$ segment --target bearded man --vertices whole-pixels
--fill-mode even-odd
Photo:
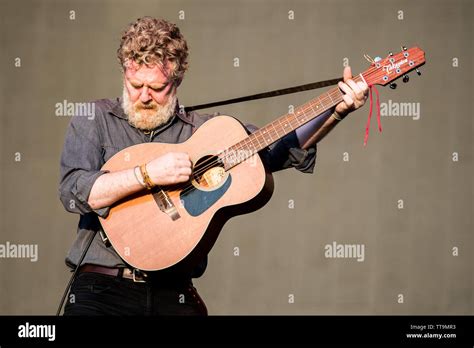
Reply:
[[[59,196],[66,210],[80,215],[76,238],[66,258],[66,264],[72,269],[78,267],[78,274],[72,285],[69,298],[64,311],[64,315],[207,315],[207,309],[191,281],[203,274],[207,265],[207,256],[189,273],[175,272],[171,270],[144,272],[129,266],[105,239],[98,217],[106,218],[111,206],[119,200],[145,189],[148,179],[154,184],[164,187],[189,181],[193,166],[187,153],[169,153],[158,157],[145,164],[146,178],[137,168],[111,172],[100,169],[112,156],[130,146],[146,142],[181,143],[190,138],[194,131],[206,121],[219,114],[205,115],[185,111],[179,107],[177,92],[188,66],[188,46],[178,27],[165,20],[143,16],[129,26],[122,37],[117,54],[123,74],[123,96],[114,100],[101,99],[94,102],[96,113],[93,118],[73,117],[68,127],[60,163],[60,175]],[[316,142],[302,150],[301,145],[307,142],[318,129],[324,136],[348,113],[362,106],[366,100],[368,88],[366,84],[352,81],[350,69],[344,69],[344,82],[338,86],[345,93],[344,100],[333,109],[304,125],[259,153],[266,167],[271,171],[293,168],[306,173],[313,172],[316,155]],[[78,264],[89,237],[97,232],[84,259]],[[247,124],[248,132],[255,131],[256,127]]]

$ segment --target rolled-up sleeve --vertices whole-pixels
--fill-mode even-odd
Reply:
[[[302,149],[300,145],[295,131],[288,134],[284,137],[271,145],[264,150],[260,152],[261,158],[270,171],[274,172],[285,169],[294,168],[303,173],[313,173],[316,161],[317,149],[316,144],[315,144],[307,149]],[[245,126],[250,133],[255,132],[258,128],[250,124],[246,124]]]
[[[103,155],[96,121],[84,117],[74,116],[68,127],[60,162],[60,176],[59,193],[60,199],[66,210],[73,213],[84,214],[94,212],[102,217],[106,217],[110,208],[109,207],[93,210],[88,203],[88,200],[92,187],[99,176],[108,172],[100,169],[103,164]]]

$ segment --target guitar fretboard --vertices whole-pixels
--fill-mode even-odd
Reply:
[[[330,90],[298,107],[291,113],[282,116],[251,134],[246,138],[225,150],[218,155],[223,164],[225,169],[227,170],[249,158],[256,153],[267,147],[301,126],[322,114],[339,103],[343,100],[343,94],[339,88],[335,87]],[[354,81],[363,81],[361,74],[353,78]]]

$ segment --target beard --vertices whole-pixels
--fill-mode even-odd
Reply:
[[[131,102],[126,88],[124,85],[123,90],[122,107],[125,113],[128,117],[129,124],[138,129],[147,131],[155,129],[158,127],[167,123],[175,113],[177,97],[176,93],[173,93],[168,99],[165,105],[159,105],[153,100],[146,104],[143,103],[139,100],[134,103]]]

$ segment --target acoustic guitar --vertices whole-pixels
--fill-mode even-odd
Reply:
[[[293,113],[285,115],[249,135],[241,123],[234,118],[227,116],[217,116],[205,122],[186,142],[178,144],[146,143],[131,146],[117,153],[105,163],[102,169],[112,172],[132,168],[169,152],[188,152],[193,164],[193,172],[188,182],[181,184],[144,190],[115,203],[111,208],[107,218],[99,218],[104,231],[117,253],[132,267],[146,271],[155,271],[169,269],[189,269],[203,258],[212,248],[225,222],[233,216],[253,212],[266,204],[273,193],[273,177],[265,168],[258,154],[262,150],[342,101],[343,92],[336,87],[295,109]],[[354,81],[364,81],[369,85],[386,85],[403,76],[404,81],[408,79],[406,74],[425,63],[425,53],[417,47],[407,49],[403,47],[401,52],[382,59],[376,57],[366,71],[354,77]]]

